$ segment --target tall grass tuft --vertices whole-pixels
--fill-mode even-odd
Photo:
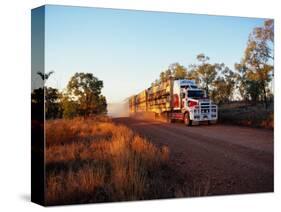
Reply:
[[[167,146],[157,147],[145,139],[141,137],[125,126],[115,124],[107,118],[97,118],[82,119],[78,118],[70,120],[55,120],[47,121],[46,126],[46,202],[48,205],[77,203],[96,202],[119,201],[148,199],[174,196],[168,192],[169,186],[162,179],[160,175],[167,164],[169,159],[169,150]]]

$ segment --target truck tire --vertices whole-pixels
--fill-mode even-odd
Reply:
[[[154,113],[154,118],[156,121],[159,117],[158,113]]]
[[[174,122],[174,118],[173,120],[172,117],[170,113],[166,113],[166,117],[167,123],[173,123]]]
[[[175,120],[170,117],[168,119],[168,123],[175,123]]]
[[[185,113],[184,116],[184,124],[187,126],[191,126],[192,124],[192,120],[190,120],[189,113]]]

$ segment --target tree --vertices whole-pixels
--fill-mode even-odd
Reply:
[[[200,82],[197,70],[196,69],[194,66],[195,65],[190,65],[189,68],[190,66],[190,71],[188,72],[187,77],[188,79],[193,80],[198,84],[200,83]]]
[[[71,115],[75,109],[77,115],[88,116],[92,114],[97,114],[106,112],[106,106],[107,106],[105,97],[101,95],[101,90],[103,87],[103,82],[99,80],[90,73],[75,73],[68,83],[67,88],[67,98],[64,99],[64,104],[70,111]]]
[[[247,75],[244,73],[247,73],[247,68],[244,63],[235,64],[235,68],[238,72],[237,82],[237,86],[240,94],[243,100],[257,102],[255,101],[259,101],[260,95],[262,92],[262,88],[259,82],[249,79]]]
[[[161,72],[160,75],[160,81],[162,82],[166,81],[166,79],[165,72]]]
[[[256,27],[253,31],[253,36],[257,42],[258,43],[262,44],[262,47],[264,52],[264,56],[265,56],[268,58],[273,60],[274,58],[272,47],[274,43],[274,21],[271,19],[269,19],[265,21],[263,26],[261,27]]]
[[[44,89],[42,88],[37,88],[39,89],[34,89],[31,94],[31,102],[34,104],[42,105],[43,108],[44,100]]]
[[[205,54],[199,54],[198,56],[197,54],[197,59],[199,63],[200,64],[189,66],[194,68],[193,69],[188,76],[192,77],[200,86],[206,90],[207,95],[211,94],[210,93],[211,86],[216,78],[217,74],[217,68],[220,67],[216,64],[211,64],[208,62],[210,58],[209,57],[204,55]]]
[[[169,79],[173,77],[172,75],[172,71],[169,69],[168,68],[165,72],[165,79]]]
[[[62,116],[62,109],[60,101],[61,97],[61,95],[58,89],[53,88],[49,87],[46,87],[45,90],[45,111],[46,117],[47,119],[54,118],[61,118]]]
[[[153,86],[162,82],[164,82],[172,78],[177,80],[178,79],[183,79],[187,78],[187,73],[188,73],[186,68],[178,63],[174,63],[170,65],[169,65],[168,69],[164,71],[161,72],[159,76],[159,79],[156,79],[155,82],[154,82],[150,85]]]
[[[174,63],[170,65],[168,71],[169,69],[171,74],[174,78],[175,79],[185,79],[187,76],[187,70],[184,66],[179,64],[180,63]]]
[[[264,26],[255,28],[249,37],[246,49],[245,48],[244,56],[241,61],[240,64],[236,64],[236,68],[239,70],[241,78],[243,80],[242,84],[247,92],[251,96],[251,100],[255,101],[261,98],[264,102],[267,108],[267,103],[268,83],[272,80],[274,68],[272,63],[274,58],[273,54],[272,47],[274,40],[274,25],[273,20],[267,20],[264,22]],[[253,89],[256,89],[255,94]]]
[[[97,113],[102,114],[107,113],[107,106],[106,97],[102,95],[101,96],[100,94],[98,103],[97,107],[98,111],[97,109]]]
[[[32,95],[32,104],[33,110],[36,110],[36,108],[44,108],[45,110],[45,117],[48,119],[53,118],[57,118],[61,117],[62,113],[62,109],[60,103],[60,93],[57,89],[49,87],[48,87],[44,85],[43,88],[38,88],[33,90]],[[45,83],[54,72],[55,71],[51,71],[47,73],[37,72],[37,73]]]
[[[65,118],[72,118],[79,115],[79,106],[78,102],[73,100],[66,94],[65,93],[62,97],[62,99],[61,103],[63,110],[63,114],[61,115]]]
[[[217,103],[225,103],[231,101],[233,98],[234,92],[236,88],[236,83],[238,78],[238,74],[230,69],[222,63],[223,64],[217,64],[218,73],[218,77],[214,80],[213,85],[213,89],[211,93],[211,96],[213,100]]]

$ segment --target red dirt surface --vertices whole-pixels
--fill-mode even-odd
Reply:
[[[274,188],[273,134],[272,130],[250,128],[246,127],[217,125],[204,125],[188,127],[181,123],[170,124],[157,121],[151,121],[128,118],[114,118],[114,122],[126,125],[144,137],[148,138],[151,142],[157,145],[167,145],[170,150],[171,163],[180,174],[184,176],[183,178],[186,184],[193,187],[194,193],[198,193],[198,195],[194,194],[191,196],[197,196],[201,194],[200,190],[207,190],[207,195],[239,194],[244,193],[269,192],[273,192]]]

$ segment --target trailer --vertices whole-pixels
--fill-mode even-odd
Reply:
[[[176,120],[180,120],[184,122],[187,126],[194,125],[198,124],[203,121],[207,121],[209,123],[216,123],[218,118],[218,109],[217,105],[212,102],[207,96],[205,91],[197,86],[194,80],[183,79],[179,79],[175,80],[172,78],[152,86],[135,95],[131,96],[129,99],[129,109],[130,115],[134,115],[146,113],[154,113],[156,117],[158,116],[165,117],[168,122],[173,122]]]

